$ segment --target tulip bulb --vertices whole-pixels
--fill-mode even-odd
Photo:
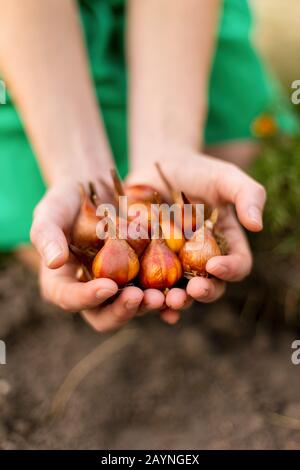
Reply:
[[[116,199],[120,196],[128,196],[128,205],[141,202],[144,203],[155,203],[161,200],[160,196],[155,189],[150,186],[141,184],[132,185],[124,186],[115,168],[110,171],[113,182],[113,186]]]
[[[158,195],[157,191],[150,186],[146,185],[138,184],[139,185],[134,185],[126,186],[125,189],[125,194],[128,198],[129,204],[137,202],[144,202],[157,203]]]
[[[208,260],[214,256],[218,256],[222,254],[221,250],[213,234],[213,229],[217,218],[217,214],[216,210],[212,212],[211,218],[206,221],[204,225],[196,232],[192,238],[185,243],[181,250],[179,255],[184,271],[188,274],[196,276],[207,276],[206,265]]]
[[[143,255],[141,260],[139,278],[141,286],[145,288],[167,289],[173,286],[182,277],[182,269],[181,264],[176,254],[169,249],[163,239],[153,239]]]
[[[148,245],[149,245],[150,241],[148,233],[148,227],[133,220],[128,222],[127,229],[127,242],[133,249],[139,258],[145,250]]]
[[[87,193],[82,185],[80,185],[81,200],[81,204],[79,212],[75,221],[71,236],[72,242],[76,247],[84,251],[93,253],[100,248],[103,243],[98,237],[96,231],[96,226],[100,219],[96,215],[96,208],[91,199]]]
[[[205,220],[209,219],[212,213],[212,207],[202,201],[196,201],[198,202],[193,201],[186,196],[184,192],[181,192],[181,197],[182,213],[184,229],[187,227],[189,231],[190,230],[194,231],[198,230],[201,226],[203,222],[201,219],[200,214],[198,216],[197,205],[203,204],[204,208],[203,215]],[[190,205],[191,211],[187,211],[185,206],[186,204]]]
[[[183,246],[185,242],[185,239],[181,229],[174,221],[170,220],[168,223],[170,227],[165,227],[163,223],[161,223],[161,228],[164,239],[166,244],[174,253],[178,253]]]
[[[123,286],[135,278],[139,271],[139,261],[137,255],[128,243],[122,239],[109,238],[93,260],[92,271],[95,278],[107,278],[111,279],[117,283],[119,287]]]
[[[125,240],[134,250],[139,258],[143,252],[150,242],[148,232],[148,228],[146,228],[141,224],[132,220],[127,220],[120,216],[116,216],[116,222],[115,235],[117,238]]]
[[[194,231],[200,228],[198,219],[197,209],[196,204],[204,204],[204,221],[210,217],[212,210],[211,206],[203,202],[197,201],[198,202],[193,202],[187,197],[183,191],[179,191],[175,189],[163,171],[159,163],[156,161],[155,165],[158,172],[170,195],[173,204],[178,204],[181,208],[182,212],[183,228]],[[191,212],[186,211],[185,205],[187,204],[191,206]]]
[[[124,188],[123,184],[116,170],[112,168],[111,175],[113,182],[113,189],[116,202],[118,203],[120,196],[127,196],[127,202],[128,214],[121,214],[123,218],[127,216],[130,221],[138,219],[142,226],[147,227],[150,231],[152,213],[151,208],[153,203],[158,204],[163,200],[156,190],[147,185],[134,185]]]

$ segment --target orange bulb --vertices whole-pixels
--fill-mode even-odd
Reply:
[[[153,239],[143,255],[141,260],[139,278],[141,286],[147,288],[165,289],[171,287],[178,282],[182,275],[182,269],[181,264],[176,254],[169,249],[163,239]]]
[[[97,224],[100,219],[96,214],[96,207],[92,202],[89,196],[82,185],[80,185],[81,199],[81,204],[79,212],[75,221],[71,236],[72,242],[76,247],[84,251],[89,251],[95,254],[95,250],[97,250],[103,245],[103,241],[98,238],[96,231]]]
[[[169,221],[170,226],[168,228],[167,225],[162,222],[161,225],[162,234],[166,244],[170,249],[172,251],[175,253],[179,252],[180,250],[183,246],[185,242],[185,239],[181,230],[174,221]]]
[[[201,227],[194,235],[191,240],[187,241],[182,248],[179,256],[183,266],[184,271],[196,276],[207,276],[206,267],[207,261],[211,258],[222,254],[217,242],[211,230],[205,227]]]
[[[135,278],[139,270],[139,261],[137,255],[125,240],[119,239],[111,239],[113,238],[107,240],[101,250],[99,251],[94,259],[92,267],[92,271],[95,278],[109,278],[116,282],[120,287],[123,286]]]

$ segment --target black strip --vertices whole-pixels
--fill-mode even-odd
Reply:
[[[253,466],[253,464],[272,464],[272,468],[281,468],[285,467],[289,464],[298,463],[300,454],[296,451],[197,451],[193,450],[189,451],[184,450],[168,451],[157,451],[153,450],[133,451],[50,451],[0,451],[0,465],[7,463],[18,463],[24,465],[31,463],[35,464],[45,463],[50,465],[56,463],[70,463],[81,466],[84,468],[98,468],[116,467],[117,464],[127,468],[136,468],[147,465],[161,466],[188,465],[192,467],[200,467],[209,464],[221,465],[228,464],[233,465]]]

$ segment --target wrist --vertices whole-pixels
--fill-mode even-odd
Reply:
[[[132,167],[137,168],[156,161],[168,159],[170,155],[178,155],[192,152],[195,153],[200,152],[203,146],[203,137],[204,123],[206,114],[205,109],[205,105],[203,102],[196,112],[179,111],[172,106],[162,105],[160,111],[150,109],[146,112],[139,107],[132,104],[132,111],[130,117],[130,135],[129,139],[130,145],[130,154]],[[187,105],[185,108],[190,109]]]
[[[43,168],[44,178],[49,185],[62,184],[72,181],[92,181],[99,177],[106,179],[109,177],[109,173],[114,164],[111,152],[106,142],[96,141],[94,138],[94,141],[90,140],[89,142],[78,145],[70,146],[64,150],[64,151],[60,159],[56,153],[56,158],[51,159],[51,157],[44,159],[45,162],[49,162],[50,164],[48,168]]]
[[[50,176],[46,181],[51,185],[56,184],[61,184],[68,181],[77,181],[81,182],[94,181],[100,177],[105,180],[108,180],[111,169],[114,165],[113,161],[103,154],[99,154],[94,158],[84,153],[80,158],[72,159],[70,162],[66,161],[54,170]]]
[[[191,156],[199,155],[200,151],[201,145],[183,143],[173,139],[171,142],[166,142],[159,145],[150,145],[150,144],[137,152],[136,148],[136,153],[132,152],[131,155],[131,173],[137,173],[144,172],[148,169],[153,168],[156,162],[163,164],[174,166],[181,165],[188,160]]]
[[[150,153],[144,154],[140,160],[136,160],[136,164],[131,166],[131,169],[126,181],[130,185],[147,183],[153,187],[167,198],[169,197],[168,191],[164,182],[160,176],[158,170],[154,164],[158,162],[170,182],[173,182],[175,187],[184,176],[185,170],[188,167],[197,165],[200,161],[201,157],[199,150],[189,146],[175,146],[171,145],[166,145],[164,149],[157,149]],[[180,182],[179,187],[182,186]]]

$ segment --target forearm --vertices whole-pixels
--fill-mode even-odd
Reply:
[[[130,79],[130,151],[133,169],[145,165],[144,158],[156,160],[164,156],[165,149],[180,148],[200,149],[202,142],[202,133],[206,115],[207,85],[214,45],[215,30],[217,25],[219,0],[179,0],[175,2],[171,0],[129,0],[128,55]]]
[[[97,105],[88,71],[88,66],[75,5],[72,0],[25,0],[0,0],[0,71],[7,83],[22,117],[27,132],[39,161],[45,180],[50,184],[67,176],[72,177],[88,178],[101,168],[111,167],[111,156],[104,130],[98,111]]]

